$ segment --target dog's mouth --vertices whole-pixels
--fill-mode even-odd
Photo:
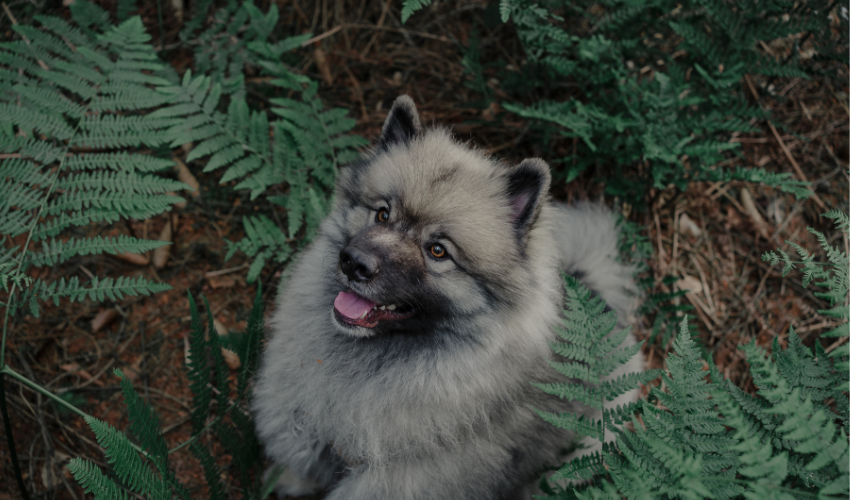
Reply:
[[[379,304],[369,299],[350,291],[339,292],[334,302],[334,314],[339,321],[349,325],[367,328],[373,328],[383,321],[398,321],[412,317],[415,312],[410,306],[391,304]]]

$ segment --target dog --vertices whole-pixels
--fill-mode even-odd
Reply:
[[[328,500],[405,499],[530,499],[534,482],[547,467],[557,466],[578,436],[545,423],[534,410],[594,414],[578,402],[559,400],[531,386],[530,382],[552,382],[559,375],[547,364],[564,300],[562,272],[573,274],[617,312],[619,327],[627,326],[636,294],[631,267],[618,262],[616,219],[604,208],[591,205],[568,207],[549,201],[550,171],[541,159],[527,159],[515,166],[496,161],[480,150],[461,144],[444,128],[424,129],[412,99],[403,95],[395,101],[374,149],[359,161],[339,169],[333,207],[314,240],[295,263],[269,323],[270,334],[256,378],[252,402],[257,432],[271,461],[286,467],[276,488],[278,495],[304,495],[326,490]],[[643,368],[638,354],[618,373]],[[635,390],[612,403],[621,404],[635,396]]]

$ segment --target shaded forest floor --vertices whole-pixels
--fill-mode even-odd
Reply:
[[[814,312],[828,305],[802,286],[799,272],[782,278],[779,267],[762,262],[761,255],[794,241],[823,257],[807,226],[826,233],[834,244],[844,246],[829,220],[818,216],[828,208],[848,209],[848,87],[836,88],[823,79],[778,81],[774,97],[762,97],[759,104],[772,112],[778,131],[759,123],[762,133],[738,135],[742,153],[723,166],[759,166],[775,172],[794,172],[793,161],[813,184],[818,198],[802,201],[760,185],[695,183],[684,192],[647,193],[654,201],[646,212],[625,215],[645,227],[656,254],[649,264],[652,277],[679,276],[678,285],[658,285],[655,291],[690,290],[680,302],[694,306],[692,329],[711,352],[721,372],[747,390],[754,390],[739,346],[754,338],[765,347],[778,337],[782,345],[792,325],[808,346],[833,325]],[[203,196],[167,216],[99,229],[100,234],[121,233],[155,238],[172,217],[174,243],[165,267],[137,266],[108,256],[86,257],[66,269],[41,268],[44,276],[140,275],[172,285],[171,292],[108,303],[46,305],[39,319],[25,315],[13,323],[8,340],[8,362],[15,369],[53,391],[61,393],[89,413],[124,429],[128,422],[112,367],[120,367],[159,411],[169,447],[188,440],[191,395],[184,369],[189,321],[187,292],[206,295],[221,329],[243,330],[256,288],[246,283],[247,265],[240,254],[225,262],[225,240],[239,240],[243,217],[255,209],[250,202],[217,185],[217,176],[197,174]],[[484,111],[462,107],[479,98],[468,86],[462,59],[472,29],[482,29],[482,50],[503,54],[508,60],[523,53],[504,25],[489,31],[482,19],[485,3],[461,2],[459,8],[442,4],[417,14],[402,28],[398,3],[293,3],[280,1],[281,22],[295,27],[294,32],[332,33],[306,51],[300,68],[322,83],[320,93],[328,105],[346,108],[357,121],[356,133],[374,141],[395,97],[406,92],[414,98],[425,123],[450,125],[456,135],[513,162],[538,153],[521,138],[526,124],[515,116],[493,121],[498,105]],[[83,419],[61,411],[44,398],[9,380],[7,390],[19,456],[29,490],[44,498],[82,498],[82,492],[64,468],[69,458],[81,455],[105,467],[102,451]],[[571,183],[553,185],[552,197],[566,201],[599,200],[603,187],[583,176]],[[18,498],[5,437],[0,437],[0,500]],[[171,458],[178,477],[194,488],[204,484],[200,466],[183,450]],[[659,335],[644,347],[648,368],[661,368],[672,339]],[[268,264],[262,275],[265,302],[270,310],[281,269]],[[140,13],[156,42],[158,30],[155,2],[146,2]],[[179,72],[191,67],[190,52],[177,48],[166,55]],[[166,5],[166,44],[175,42],[180,26]],[[635,331],[644,340],[653,332],[651,318],[642,318]],[[498,80],[488,82],[499,99]],[[838,345],[823,341],[828,351]]]

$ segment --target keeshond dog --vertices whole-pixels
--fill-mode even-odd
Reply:
[[[544,422],[533,410],[590,413],[583,405],[554,398],[531,386],[529,382],[552,382],[557,374],[547,363],[564,299],[561,272],[571,273],[604,299],[625,327],[634,297],[631,269],[617,261],[617,234],[612,214],[597,206],[566,207],[549,201],[549,165],[537,158],[509,166],[454,140],[446,128],[424,129],[412,100],[404,95],[394,102],[375,149],[362,160],[340,169],[333,208],[311,245],[294,265],[269,322],[270,333],[254,388],[252,405],[258,434],[270,459],[286,468],[276,488],[278,495],[303,495],[326,489],[328,500],[529,499],[533,483],[547,467],[557,466],[576,436]],[[624,372],[642,368],[642,361],[635,356]],[[626,395],[613,404],[621,404],[634,395]]]

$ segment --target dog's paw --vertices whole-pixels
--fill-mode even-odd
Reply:
[[[317,493],[322,489],[319,483],[309,479],[305,479],[300,477],[287,468],[283,472],[280,476],[275,486],[274,491],[281,500],[287,496],[299,497]]]

